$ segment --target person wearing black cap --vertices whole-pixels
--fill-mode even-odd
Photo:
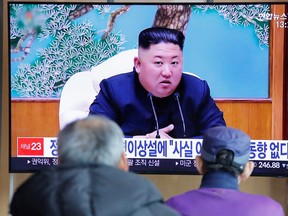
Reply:
[[[166,204],[175,209],[182,215],[188,216],[192,215],[211,216],[219,215],[224,216],[284,216],[284,212],[282,206],[277,202],[266,196],[246,193],[239,191],[238,184],[242,181],[248,179],[252,172],[255,164],[249,160],[251,138],[242,131],[238,129],[222,126],[218,126],[207,130],[204,134],[201,152],[201,156],[196,156],[196,164],[198,172],[203,175],[202,181],[199,189],[189,191],[166,200]]]

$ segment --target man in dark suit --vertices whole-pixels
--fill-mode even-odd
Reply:
[[[134,58],[134,67],[132,72],[122,74],[103,80],[100,84],[101,90],[90,107],[90,114],[104,115],[112,119],[117,122],[124,132],[126,137],[167,138],[200,138],[206,129],[217,126],[226,126],[222,113],[216,105],[210,94],[210,90],[207,82],[191,74],[182,73],[183,59],[183,49],[185,37],[182,32],[172,29],[157,27],[153,27],[143,30],[139,35],[139,39],[138,56]]]

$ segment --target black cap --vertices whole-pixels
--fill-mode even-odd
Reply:
[[[206,161],[214,163],[216,162],[216,156],[219,151],[224,149],[234,151],[234,158],[233,163],[241,166],[246,164],[249,160],[250,148],[251,140],[249,136],[242,131],[238,129],[222,126],[218,126],[209,129],[204,133],[202,146],[201,151],[201,157]]]

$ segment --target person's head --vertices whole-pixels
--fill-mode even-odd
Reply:
[[[138,57],[134,57],[134,63],[135,69],[139,76],[139,80],[141,84],[146,90],[152,94],[157,97],[166,97],[170,95],[174,92],[178,85],[181,79],[182,74],[183,60],[183,49],[185,38],[184,34],[180,31],[172,29],[160,27],[151,27],[140,32],[138,42]]]
[[[123,149],[123,138],[124,136],[122,131],[118,125],[112,121],[104,117],[98,116],[88,116],[87,118],[75,121],[67,125],[59,132],[57,141],[58,149],[58,153],[60,164],[102,164],[119,168],[125,170],[129,170],[126,161]]]
[[[200,174],[204,174],[205,172],[224,171],[231,173],[238,177],[239,175],[239,180],[245,180],[249,177],[253,170],[254,164],[252,161],[249,161],[250,150],[250,146],[251,140],[249,136],[241,130],[229,127],[222,126],[219,126],[207,129],[203,136],[203,141],[201,149],[201,156],[197,156],[196,159],[197,168]]]

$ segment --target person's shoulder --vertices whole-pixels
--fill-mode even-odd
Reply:
[[[202,82],[203,80],[202,78],[195,74],[190,72],[183,72],[182,74],[182,78],[189,81],[197,81]]]
[[[203,91],[207,92],[205,91],[208,89],[209,89],[208,83],[204,80],[198,76],[192,73],[184,72],[183,72],[180,86],[181,84],[185,89],[185,91],[188,91],[190,95],[191,94],[195,95],[196,94],[202,94]]]
[[[189,190],[185,192],[178,194],[175,195],[169,198],[166,202],[168,205],[172,205],[172,206],[176,204],[179,205],[184,205],[192,199],[196,199],[197,201],[197,196],[200,194],[198,193],[202,190],[196,189],[192,189],[194,190]]]
[[[183,72],[182,77],[182,82],[185,86],[189,86],[193,88],[200,88],[205,86],[208,85],[207,82],[195,74],[188,72]]]
[[[139,185],[149,188],[157,193],[161,193],[159,191],[153,183],[149,180],[143,176],[140,175],[131,171],[127,172],[124,172],[124,173],[131,182],[138,182],[139,184]],[[134,185],[137,187],[139,186]]]
[[[94,173],[94,175],[99,175],[100,173],[102,177],[107,179],[113,176],[113,178],[111,178],[111,181],[115,181],[120,182],[120,181],[127,182],[138,182],[137,184],[133,185],[129,185],[136,188],[140,187],[138,185],[138,183],[142,186],[143,185],[151,187],[153,187],[153,183],[143,176],[140,175],[131,171],[124,171],[120,169],[110,166],[106,165],[102,165],[98,164],[97,166],[88,167],[89,171]],[[94,171],[97,170],[97,172]]]
[[[22,187],[28,187],[33,186],[37,182],[45,184],[45,182],[51,181],[50,180],[52,177],[53,179],[56,174],[57,176],[58,170],[57,172],[58,168],[56,167],[48,167],[50,168],[45,168],[42,170],[40,170],[31,175],[24,183],[23,181]]]
[[[111,81],[115,81],[126,80],[127,82],[127,79],[132,79],[134,77],[134,73],[136,72],[132,71],[131,72],[127,72],[115,75],[108,78],[106,80]]]
[[[127,195],[127,199],[133,198],[133,205],[137,210],[131,215],[136,216],[155,216],[159,214],[161,215],[174,216],[178,215],[175,211],[171,209],[167,206],[164,203],[162,195],[158,189],[155,184],[145,177],[131,171],[126,172],[116,168],[104,166],[101,166],[102,172],[103,176],[110,184],[117,182],[117,185],[122,185],[121,190],[131,191],[130,195]],[[136,194],[138,199],[134,199]],[[111,175],[113,176],[111,179]]]
[[[14,208],[14,206],[19,204],[19,200],[21,203],[21,200],[31,196],[31,198],[29,202],[37,201],[36,197],[40,197],[42,198],[44,197],[40,194],[47,188],[47,185],[49,185],[49,188],[53,188],[57,182],[58,177],[55,177],[55,173],[57,176],[57,168],[50,168],[42,170],[41,170],[33,174],[25,181],[19,186],[13,195],[13,198],[11,203],[11,207]]]
[[[257,194],[244,193],[242,194],[247,194],[242,198],[244,199],[252,205],[255,209],[257,208],[262,211],[263,209],[263,215],[271,215],[280,216],[284,216],[284,211],[282,206],[280,203],[268,196]],[[265,211],[265,214],[264,213]]]
[[[149,200],[152,202],[160,202],[164,199],[163,198],[161,193],[154,183],[145,177],[131,171],[127,172],[122,172],[122,176],[126,176],[125,177],[121,179],[127,182],[137,182],[137,184],[130,184],[130,189],[137,192],[143,195],[141,195],[143,199]],[[121,178],[121,176],[118,177]],[[138,186],[141,185],[140,187]]]
[[[127,72],[115,75],[108,78],[102,80],[100,84],[100,86],[102,86],[103,89],[105,85],[106,86],[110,86],[110,87],[118,89],[121,88],[121,89],[124,87],[129,89],[132,84],[135,77],[135,72],[131,71],[133,72]]]
[[[138,183],[133,186],[134,187],[133,191],[137,191],[138,197],[142,197],[136,202],[140,202],[142,207],[140,208],[131,215],[133,216],[155,216],[159,215],[172,216],[180,216],[176,210],[172,208],[165,204],[162,195],[156,186],[156,185],[146,178],[135,173],[131,172],[127,172],[126,174],[129,181]]]
[[[135,72],[131,71],[133,72],[129,72],[116,75],[108,78],[101,81],[100,85],[101,89],[113,89],[114,93],[124,92],[131,91],[131,89],[134,83],[135,77]]]
[[[254,195],[255,197],[255,199],[257,199],[259,203],[263,203],[261,204],[266,205],[272,207],[281,207],[281,204],[279,203],[275,200],[268,196],[262,195]]]

